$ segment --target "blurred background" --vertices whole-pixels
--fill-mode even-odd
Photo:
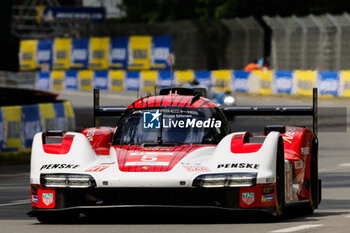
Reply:
[[[140,93],[154,92],[155,88],[169,87],[174,79],[174,83],[179,86],[198,85],[210,89],[213,99],[217,93],[226,93],[218,96],[223,100],[229,92],[231,104],[236,104],[236,99],[241,93],[265,96],[277,95],[311,97],[313,87],[319,87],[319,95],[329,97],[350,97],[350,47],[348,43],[350,36],[350,2],[344,1],[336,2],[329,0],[254,0],[146,0],[8,0],[0,2],[0,151],[30,151],[32,137],[36,132],[51,129],[75,130],[75,121],[80,123],[90,111],[91,100],[87,99],[94,87],[111,94],[111,102],[118,105],[129,103]],[[56,100],[57,94],[64,98],[69,101]],[[249,99],[238,104],[250,103]]]

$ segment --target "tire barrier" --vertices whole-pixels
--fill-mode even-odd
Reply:
[[[196,79],[203,86],[215,88],[216,91],[229,91],[267,95],[280,94],[304,96],[312,96],[312,87],[318,87],[320,96],[343,97],[350,97],[350,71],[316,71],[306,70],[284,71],[273,71],[269,70],[265,71],[260,70],[248,72],[237,70],[223,70],[207,71],[203,70],[197,71],[192,70],[174,71],[151,71],[153,70],[141,71],[109,70],[99,70],[95,71],[89,70],[71,71],[64,71],[38,72],[36,80],[36,88],[42,90],[76,90],[91,91],[94,87],[107,91],[138,90],[149,91],[153,91],[155,86],[161,88],[170,87],[173,78],[174,85],[180,85],[187,84]]]
[[[5,153],[17,153],[30,152],[32,145],[33,136],[38,132],[54,129],[69,130],[75,130],[75,119],[72,107],[69,101],[61,101],[63,102],[45,103],[19,106],[4,106],[0,107],[0,150],[1,154]]]

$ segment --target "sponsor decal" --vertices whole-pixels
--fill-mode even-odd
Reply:
[[[259,169],[260,164],[246,163],[228,163],[226,164],[219,164],[218,163],[217,168],[244,168],[255,169]]]
[[[274,201],[274,195],[273,194],[271,195],[263,195],[262,198],[262,202],[267,202]]]
[[[89,141],[91,141],[89,142],[93,141],[93,138],[95,134],[96,130],[97,129],[90,129],[90,131],[89,129],[86,135],[86,136],[88,140]]]
[[[46,165],[41,165],[43,166],[39,169],[41,170],[46,169],[44,170],[55,169],[74,169],[79,167],[81,165],[71,164],[44,164]]]
[[[188,127],[197,128],[220,128],[221,126],[221,121],[219,120],[215,120],[214,118],[210,118],[204,121],[193,118],[188,118],[185,120],[173,120],[169,118],[166,120],[165,118],[163,121],[163,127],[166,128],[177,128],[175,127],[182,128],[190,128]]]
[[[144,124],[144,128],[147,129],[160,129],[160,118],[161,114],[158,109],[157,111],[153,111],[145,112],[143,114]]]
[[[207,167],[203,166],[183,166],[186,171],[191,172],[208,172],[211,170]]]
[[[242,202],[248,205],[250,205],[254,203],[255,199],[255,194],[254,192],[250,192],[248,193],[242,193]]]
[[[283,139],[289,143],[292,143],[293,137],[294,139],[295,132],[287,132],[283,137]]]
[[[310,150],[310,148],[308,147],[301,147],[301,155],[308,155]]]
[[[175,153],[173,152],[152,152],[146,151],[148,152],[144,152],[140,151],[142,152],[134,152],[130,153],[130,156],[140,156],[138,155],[147,156],[152,156],[163,155],[167,155],[171,156]]]
[[[92,167],[84,171],[87,172],[99,172],[103,171],[108,168],[115,163],[103,163],[105,164],[100,164]]]
[[[295,162],[294,160],[294,165],[295,169],[302,169],[303,168],[303,164],[304,164],[302,160],[296,160]]]
[[[53,194],[51,193],[43,193],[42,196],[42,200],[45,205],[48,206],[52,203],[53,203]]]
[[[151,161],[149,162],[144,161],[140,162],[127,162],[126,161],[125,166],[168,166],[169,164],[169,162],[155,162]]]
[[[38,203],[38,196],[36,195],[32,195],[32,202],[37,203]]]

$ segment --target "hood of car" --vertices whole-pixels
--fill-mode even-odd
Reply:
[[[187,156],[193,152],[201,148],[206,147],[205,145],[184,145],[168,147],[144,147],[133,145],[126,145],[122,146],[114,146],[116,153],[119,169],[120,171],[125,172],[165,172],[169,171],[177,164]]]

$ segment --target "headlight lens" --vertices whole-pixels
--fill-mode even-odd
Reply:
[[[41,174],[40,180],[41,186],[45,187],[58,188],[86,188],[95,187],[96,183],[92,176],[83,174]]]
[[[226,105],[234,105],[235,103],[235,98],[234,97],[230,95],[226,95],[224,98],[223,104]]]
[[[225,173],[223,174],[207,174],[201,175],[195,178],[193,182],[193,186],[200,187],[210,188],[227,187],[248,187],[255,186],[256,182],[257,173]]]

